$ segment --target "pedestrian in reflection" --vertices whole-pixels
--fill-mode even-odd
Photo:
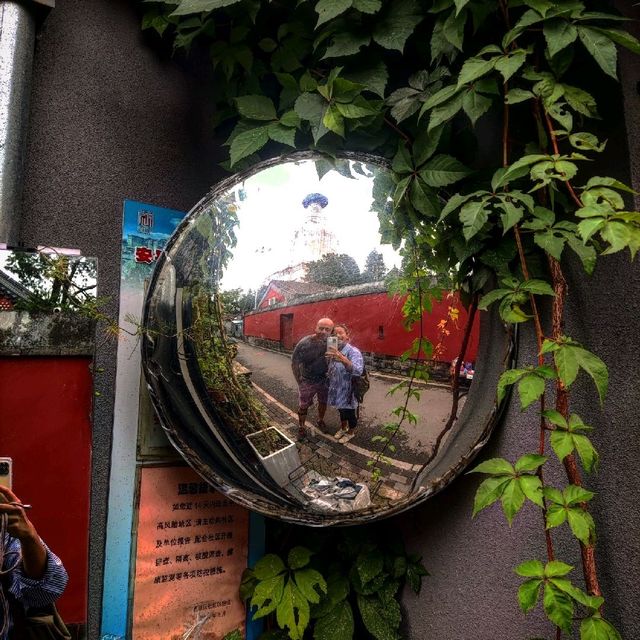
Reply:
[[[333,321],[329,318],[322,318],[317,322],[315,333],[301,339],[297,344],[292,355],[292,371],[298,385],[299,399],[298,417],[299,421],[299,438],[306,437],[306,421],[308,409],[313,403],[315,397],[317,397],[318,407],[318,428],[322,429],[325,427],[324,418],[327,406],[328,390],[328,384],[327,373],[328,369],[327,348],[327,337],[331,335],[334,325]]]
[[[329,382],[328,404],[337,408],[340,416],[341,427],[333,436],[343,444],[354,437],[358,419],[358,402],[353,392],[352,377],[363,375],[364,365],[363,356],[357,348],[350,344],[350,332],[346,325],[339,323],[334,326],[334,334],[338,339],[338,345],[337,349],[332,348],[328,349],[326,355],[329,360],[328,376]]]

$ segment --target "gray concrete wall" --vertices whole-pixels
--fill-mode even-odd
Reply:
[[[125,0],[60,0],[37,43],[21,239],[28,246],[43,244],[78,248],[99,260],[99,295],[112,299],[107,308],[115,317],[118,292],[122,200],[131,198],[186,210],[205,193],[215,177],[211,150],[200,142],[207,139],[206,116],[194,77],[146,47],[134,11]],[[596,349],[611,369],[611,390],[602,412],[593,399],[592,390],[584,380],[576,387],[572,409],[593,419],[594,440],[602,455],[602,470],[588,484],[599,493],[593,508],[599,531],[598,558],[602,585],[608,601],[606,612],[627,639],[640,638],[640,507],[637,462],[640,457],[638,410],[640,403],[637,366],[640,266],[629,262],[628,254],[606,258],[589,280],[570,268],[570,310],[567,331]],[[515,595],[519,581],[511,569],[522,560],[544,556],[541,514],[527,507],[509,530],[496,507],[470,520],[476,477],[462,477],[440,495],[395,521],[406,534],[408,545],[423,554],[430,573],[419,597],[406,594],[407,636],[413,640],[495,640],[552,636],[547,623],[536,612],[525,618],[518,609]],[[90,620],[89,638],[98,638],[115,367],[115,344],[100,340],[97,364],[105,369],[96,382],[102,395],[96,400],[93,445]],[[537,426],[533,411],[522,414],[512,405],[485,455],[512,457],[537,447]],[[625,57],[623,71],[631,161],[635,186],[640,189],[640,143],[635,124],[640,121],[640,103],[636,89],[640,64]],[[563,529],[554,534],[559,556],[570,562],[577,561],[576,546]],[[613,150],[615,170],[626,167],[625,133],[621,128]],[[532,361],[534,347],[533,337],[525,332],[521,345],[521,361]]]

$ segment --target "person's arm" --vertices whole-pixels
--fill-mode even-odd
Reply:
[[[12,540],[8,551],[15,552],[20,551],[21,561],[13,572],[10,590],[26,607],[39,606],[53,602],[62,594],[68,579],[67,574],[59,558],[49,551],[39,536],[33,524],[28,518],[20,500],[10,489],[0,486],[0,514],[5,513],[8,517],[7,531]],[[4,570],[10,567],[11,559],[16,557],[16,553],[6,553]]]
[[[34,526],[28,518],[17,496],[8,488],[0,486],[0,496],[5,500],[0,503],[0,513],[5,513],[8,517],[7,532],[19,541],[21,548],[23,570],[26,576],[35,579],[40,579],[44,575],[46,567],[47,552]]]
[[[299,342],[296,346],[292,354],[291,359],[291,364],[292,372],[297,383],[300,384],[301,376],[301,368]]]

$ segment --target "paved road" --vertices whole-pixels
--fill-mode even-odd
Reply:
[[[421,462],[448,419],[451,406],[451,392],[445,387],[431,385],[420,388],[421,398],[419,402],[412,398],[408,408],[419,417],[417,425],[404,424],[404,433],[399,435],[395,442],[398,449],[392,457],[409,462]],[[237,360],[252,371],[252,381],[294,412],[297,411],[297,387],[291,371],[290,356],[239,342]],[[386,395],[398,381],[394,376],[370,375],[371,384],[362,408],[356,437],[351,442],[368,449],[371,445],[371,437],[378,433],[384,424],[397,420],[390,412],[405,401],[401,390],[393,396]],[[328,433],[335,433],[339,426],[336,409],[328,408],[325,420]],[[309,419],[315,422],[317,415],[315,407],[309,411]]]

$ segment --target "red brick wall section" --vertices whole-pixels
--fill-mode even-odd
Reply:
[[[414,339],[419,336],[419,329],[415,328],[408,332],[403,325],[402,305],[405,299],[385,293],[373,293],[356,296],[318,301],[251,313],[244,317],[244,336],[280,341],[280,314],[293,314],[293,336],[294,342],[313,332],[318,319],[327,316],[338,322],[345,322],[351,330],[351,342],[362,351],[389,356],[399,356],[410,347]],[[454,306],[460,310],[457,325],[449,321],[447,328],[451,333],[442,341],[443,351],[438,359],[448,362],[457,357],[467,317],[465,310],[456,299],[434,302],[432,313],[423,315],[423,335],[435,345],[440,340],[438,323],[447,316],[449,306]],[[467,353],[466,360],[475,361],[479,337],[479,322],[477,318],[473,328]]]

